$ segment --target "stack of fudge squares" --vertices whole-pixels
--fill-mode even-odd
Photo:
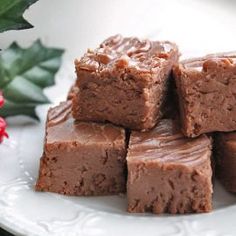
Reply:
[[[236,131],[236,97],[236,62],[233,54],[217,54],[179,62],[179,52],[176,45],[168,41],[158,41],[140,40],[136,38],[127,38],[117,35],[106,39],[96,50],[88,50],[81,59],[75,61],[77,79],[68,96],[68,100],[49,110],[47,118],[44,151],[40,163],[39,177],[36,186],[36,191],[48,191],[67,195],[86,196],[114,195],[127,192],[128,206],[128,212],[140,213],[144,212],[163,213],[175,213],[208,212],[212,210],[212,199],[213,187],[212,180],[215,166],[216,172],[226,189],[232,192],[236,192]]]

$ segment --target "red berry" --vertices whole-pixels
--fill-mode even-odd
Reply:
[[[6,132],[6,125],[7,127],[5,120],[4,119],[0,117],[0,144],[2,142],[4,137],[8,138],[8,134]]]
[[[0,91],[0,106],[1,108],[4,104],[4,99],[2,93]]]
[[[2,142],[4,137],[8,138],[8,134],[6,132],[6,127],[7,125],[4,119],[0,117],[0,143]],[[4,104],[4,99],[2,94],[0,90],[0,106],[1,108]]]

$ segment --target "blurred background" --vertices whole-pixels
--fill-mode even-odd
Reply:
[[[6,48],[13,40],[17,40],[22,46],[29,46],[36,38],[41,38],[46,45],[65,48],[67,51],[65,58],[71,60],[82,55],[87,48],[93,48],[104,39],[109,36],[115,34],[120,33],[126,36],[134,36],[147,37],[153,39],[163,39],[175,41],[179,45],[184,57],[192,55],[199,55],[210,52],[232,50],[236,49],[236,1],[232,0],[125,0],[71,0],[67,1],[63,0],[40,0],[25,13],[25,18],[34,25],[34,29],[19,31],[13,31],[0,34],[0,48]]]

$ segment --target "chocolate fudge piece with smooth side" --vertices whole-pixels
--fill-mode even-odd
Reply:
[[[215,139],[215,150],[216,156],[215,154],[216,166],[216,174],[217,176],[224,186],[228,191],[236,193],[236,132],[233,132],[229,133],[220,133],[216,134]]]
[[[186,136],[193,137],[197,136],[203,133],[207,133],[217,131],[232,131],[236,130],[236,57],[230,54],[214,55],[210,55],[203,58],[200,58],[184,61],[174,68],[174,72],[179,98],[179,102],[182,124],[182,130]]]
[[[110,124],[103,124],[80,122],[75,122],[71,115],[71,101],[67,101],[60,104],[60,105],[49,110],[46,126],[46,134],[44,151],[40,166],[39,177],[36,186],[36,190],[41,191],[46,191],[59,193],[67,195],[76,195],[80,196],[93,195],[109,195],[122,193],[126,191],[126,153],[125,130],[119,127],[115,127]]]
[[[170,213],[174,214],[179,213],[204,212],[208,212],[212,210],[212,189],[211,148],[211,138],[204,135],[194,139],[187,138],[182,134],[176,121],[166,119],[160,121],[158,125],[151,131],[145,132],[132,131],[131,133],[127,157],[128,171],[127,196],[128,196],[128,211],[137,213],[148,212],[152,212],[157,214],[164,213]]]
[[[137,38],[123,38],[120,34],[107,39],[95,50],[89,50],[80,60],[76,60],[75,64],[77,75],[77,85],[79,90],[73,100],[72,112],[75,119],[83,121],[106,121],[132,129],[141,130],[147,130],[152,128],[162,116],[162,106],[166,97],[169,77],[173,64],[177,62],[179,56],[177,46],[171,42],[165,41],[161,42],[145,40],[140,40]]]

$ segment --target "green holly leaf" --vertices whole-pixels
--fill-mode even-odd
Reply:
[[[48,98],[44,95],[43,90],[46,87],[54,85],[55,81],[55,75],[60,67],[62,56],[64,50],[60,49],[44,47],[38,39],[32,46],[26,49],[21,48],[17,43],[13,43],[9,48],[3,51],[0,55],[0,90],[2,90],[5,100],[5,105],[0,110],[0,116],[7,117],[7,116],[26,115],[38,120],[38,118],[35,112],[35,108],[37,105],[49,103]]]
[[[33,26],[27,21],[22,16],[24,12],[28,7],[39,0],[0,0],[0,32],[3,32],[9,30],[18,30],[32,28]]]

